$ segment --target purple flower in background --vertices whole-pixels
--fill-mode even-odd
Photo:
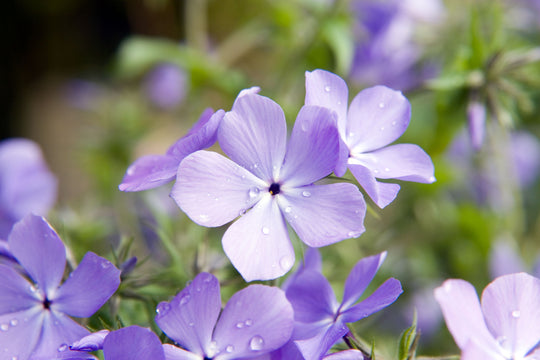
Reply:
[[[486,123],[486,109],[485,104],[478,101],[470,101],[467,107],[468,128],[471,144],[474,150],[479,150],[482,146],[484,139]]]
[[[59,356],[58,352],[67,351],[69,344],[89,334],[90,332],[67,316],[88,317],[94,314],[109,298],[116,290],[120,283],[120,271],[109,261],[91,252],[86,254],[79,265],[64,283],[60,285],[64,273],[66,261],[65,247],[56,233],[42,216],[27,215],[13,227],[8,239],[10,249],[14,257],[26,272],[28,279],[12,267],[0,264],[0,342],[0,352],[2,359],[49,359]]]
[[[188,155],[195,151],[207,148],[213,145],[216,140],[216,133],[220,122],[224,114],[223,110],[214,111],[208,107],[202,114],[198,121],[188,133],[188,134],[175,142],[167,151],[165,155],[146,155],[136,160],[133,164],[129,166],[123,179],[118,188],[122,191],[134,192],[151,189],[165,184],[174,180],[176,176],[178,167],[181,161]]]
[[[146,94],[152,103],[159,108],[166,109],[170,109],[175,107],[183,101],[186,95],[188,86],[188,77],[185,71],[178,66],[170,63],[164,63],[156,66],[147,74],[144,85]]]
[[[516,359],[538,359],[540,355],[540,279],[534,277],[525,273],[518,273],[499,277],[492,282],[484,289],[480,303],[474,287],[469,283],[463,280],[455,279],[446,280],[443,285],[435,290],[435,296],[441,307],[448,328],[461,351],[461,360],[491,359],[495,360]]]
[[[376,179],[393,179],[427,183],[435,182],[433,163],[430,158],[417,144],[401,144],[389,145],[401,136],[408,126],[411,114],[409,101],[399,92],[383,86],[377,86],[363,90],[353,99],[348,109],[348,89],[346,84],[338,75],[322,70],[316,70],[312,72],[306,72],[306,105],[324,106],[336,112],[338,130],[341,138],[340,149],[340,158],[335,170],[336,176],[342,176],[348,168],[370,197],[382,209],[394,200],[400,188],[398,184],[380,182]]]
[[[442,3],[438,0],[355,0],[350,3],[357,20],[355,35],[356,44],[350,76],[353,81],[364,86],[371,86],[380,84],[405,91],[419,85],[421,81],[430,76],[434,71],[428,67],[423,68],[419,66],[422,50],[420,45],[416,40],[416,33],[420,24],[427,25],[438,24],[443,17],[444,11]]]
[[[511,246],[511,242],[500,239],[493,243],[492,246],[489,259],[490,275],[494,278],[508,274],[526,271],[527,267],[517,250],[515,246]],[[540,279],[540,256],[537,256],[537,259],[531,273]]]
[[[233,295],[221,312],[221,299],[219,282],[211,273],[201,273],[170,302],[161,302],[157,308],[156,323],[168,337],[175,341],[181,348],[170,345],[164,345],[167,360],[204,359],[225,360],[229,359],[252,358],[266,354],[280,347],[288,341],[293,329],[293,310],[283,291],[279,288],[262,285],[251,285]],[[108,336],[105,340],[104,349],[107,341]]]
[[[5,247],[2,241],[6,239],[14,223],[18,221],[28,214],[46,215],[55,203],[57,195],[57,179],[48,169],[39,146],[31,140],[19,138],[14,138],[1,141],[0,146],[0,248]]]
[[[358,300],[374,277],[386,256],[386,251],[380,254],[362,259],[354,266],[346,281],[342,303],[338,303],[328,280],[318,271],[306,268],[287,285],[286,294],[294,309],[295,323],[295,328],[292,339],[306,359],[321,359],[331,347],[349,332],[346,324],[358,321],[386,307],[394,302],[402,292],[401,283],[392,277],[386,281],[368,297],[357,303]]]
[[[364,230],[365,202],[357,187],[348,183],[338,183],[319,185],[313,183],[332,173],[338,158],[338,136],[335,126],[335,120],[329,110],[318,106],[304,106],[298,114],[290,140],[287,145],[287,128],[284,114],[280,106],[268,98],[251,93],[238,97],[231,111],[225,114],[218,132],[218,140],[222,149],[232,160],[213,152],[203,151],[195,152],[183,160],[178,170],[177,181],[170,194],[183,211],[195,222],[204,226],[214,227],[223,225],[240,216],[225,232],[222,242],[225,253],[246,281],[274,279],[286,273],[294,264],[294,250],[288,236],[286,221],[290,224],[303,242],[313,247],[325,246],[347,238],[359,236]]]

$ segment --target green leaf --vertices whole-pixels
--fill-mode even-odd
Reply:
[[[419,333],[417,331],[417,317],[415,311],[413,320],[413,324],[402,333],[399,343],[398,356],[398,360],[412,360],[416,358],[416,348],[418,344],[419,337]]]
[[[325,23],[322,28],[322,36],[332,50],[336,61],[336,69],[337,73],[348,74],[349,72],[352,61],[354,49],[354,43],[351,31],[351,26],[346,19],[334,18]]]

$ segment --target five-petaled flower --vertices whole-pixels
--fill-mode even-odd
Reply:
[[[373,201],[382,209],[395,199],[400,188],[398,184],[377,181],[376,179],[393,179],[429,183],[435,182],[433,163],[430,158],[417,144],[398,144],[387,146],[401,136],[408,126],[411,117],[410,104],[401,92],[382,86],[375,86],[361,91],[352,101],[348,109],[348,89],[346,84],[338,75],[322,70],[306,72],[306,93],[305,104],[323,106],[335,111],[337,115],[337,126],[340,136],[340,158],[335,170],[336,176],[343,176],[348,168]]]
[[[364,230],[365,202],[357,187],[349,183],[313,184],[331,173],[338,158],[339,140],[332,111],[318,106],[304,106],[299,112],[288,144],[285,116],[280,106],[269,98],[253,93],[249,93],[237,98],[231,111],[225,114],[218,130],[218,141],[223,151],[231,160],[215,152],[199,151],[188,156],[181,162],[171,196],[188,216],[199,225],[214,227],[220,226],[240,217],[224,234],[222,242],[225,253],[246,281],[272,279],[281,276],[291,269],[294,263],[294,251],[288,235],[286,220],[304,243],[314,247],[324,246],[348,238],[359,236]]]
[[[441,307],[448,328],[461,351],[461,360],[472,360],[483,359],[488,360],[525,359],[532,360],[540,358],[540,279],[525,273],[517,273],[498,277],[485,288],[480,302],[473,286],[466,281],[458,279],[446,280],[443,285],[435,290],[435,296]]]
[[[0,352],[0,358],[24,360],[29,359],[51,359],[58,355],[58,351],[67,351],[69,344],[89,334],[89,331],[65,315],[77,317],[88,317],[94,314],[109,298],[116,290],[120,283],[120,271],[109,261],[91,252],[86,254],[77,268],[71,273],[69,278],[60,286],[66,263],[66,253],[64,245],[56,233],[44,218],[34,215],[27,215],[13,227],[8,239],[9,247],[13,256],[24,270],[25,274],[19,272],[13,267],[0,264]]]

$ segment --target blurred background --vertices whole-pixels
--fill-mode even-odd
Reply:
[[[220,239],[224,229],[201,229],[179,212],[165,188],[136,193],[121,193],[117,188],[129,164],[144,154],[163,154],[171,144],[186,133],[206,107],[229,110],[240,89],[261,86],[261,94],[276,100],[283,108],[291,126],[305,98],[304,73],[321,67],[342,76],[349,85],[350,99],[362,89],[380,83],[404,92],[412,104],[412,122],[400,142],[418,144],[434,159],[437,182],[431,185],[401,182],[401,190],[395,202],[381,210],[370,202],[365,235],[323,249],[324,271],[339,295],[348,272],[361,257],[388,250],[388,258],[374,282],[378,285],[388,276],[399,278],[406,293],[383,314],[358,324],[358,334],[380,346],[383,356],[395,352],[397,335],[411,324],[415,307],[422,334],[419,353],[428,355],[457,352],[431,293],[446,278],[463,278],[481,289],[496,276],[507,272],[524,271],[540,276],[540,138],[540,1],[530,0],[400,0],[97,0],[7,1],[1,16],[3,52],[1,71],[1,138],[22,137],[34,140],[41,148],[47,163],[59,180],[58,199],[49,217],[79,259],[86,250],[136,256],[144,260],[123,293],[134,304],[120,306],[126,324],[145,322],[145,315],[133,315],[142,307],[151,315],[155,304],[171,295],[198,271],[216,271],[231,293],[244,285],[222,253]],[[296,238],[297,255],[303,252]]]

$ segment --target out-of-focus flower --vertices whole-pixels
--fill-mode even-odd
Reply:
[[[286,220],[303,242],[313,247],[321,247],[348,238],[359,236],[364,230],[365,202],[357,187],[348,183],[317,185],[313,184],[333,172],[338,156],[338,136],[333,116],[330,110],[317,106],[304,106],[299,112],[288,145],[286,120],[282,108],[270,99],[256,94],[247,94],[237,98],[231,111],[226,113],[219,128],[218,139],[221,148],[232,160],[213,152],[199,151],[185,158],[180,165],[176,182],[171,193],[172,197],[183,211],[195,222],[204,226],[214,227],[223,225],[241,216],[224,234],[222,242],[225,253],[246,281],[274,279],[286,273],[294,264],[295,254],[287,232]]]
[[[65,247],[56,233],[41,216],[27,215],[13,227],[8,239],[9,246],[13,256],[20,264],[28,276],[28,279],[12,267],[0,264],[0,338],[2,359],[51,359],[65,351],[69,352],[68,345],[89,334],[87,330],[67,316],[88,317],[94,314],[109,298],[116,290],[120,283],[120,271],[109,261],[91,252],[86,254],[79,265],[63,284],[59,286],[64,273],[66,261]]]
[[[516,248],[512,246],[510,242],[503,239],[500,239],[492,244],[489,261],[490,275],[494,278],[504,275],[520,272],[525,272],[528,268],[521,257],[518,253]],[[538,256],[535,264],[533,267],[532,272],[527,271],[540,279],[540,256]]]
[[[178,66],[170,63],[156,65],[146,76],[144,84],[145,92],[149,100],[156,106],[163,109],[171,109],[179,105],[184,99],[186,95],[188,87],[188,77],[185,71]]]
[[[133,164],[129,166],[119,188],[122,191],[135,192],[154,188],[165,184],[175,179],[180,162],[188,155],[196,151],[210,147],[215,143],[217,130],[224,114],[223,110],[214,111],[208,107],[202,114],[198,121],[186,135],[175,142],[167,151],[165,155],[146,155],[136,160]]]
[[[348,108],[348,89],[346,84],[338,75],[322,70],[316,70],[312,72],[306,72],[306,105],[315,105],[327,107],[337,113],[337,126],[341,138],[340,147],[340,158],[335,170],[336,176],[342,176],[348,168],[367,193],[378,206],[383,208],[394,200],[400,188],[398,184],[380,182],[375,179],[393,179],[429,183],[435,182],[433,163],[430,157],[416,144],[401,144],[389,145],[401,136],[409,125],[411,115],[409,102],[401,93],[383,86],[377,86],[363,90],[355,97]]]
[[[531,360],[540,358],[540,279],[534,277],[525,273],[518,273],[499,277],[489,284],[482,293],[481,304],[473,286],[464,280],[456,279],[446,280],[443,285],[435,290],[435,296],[441,307],[448,328],[461,351],[461,360],[467,360],[490,359],[494,360],[515,359],[527,359]]]
[[[416,38],[416,32],[419,24],[424,25],[428,24],[433,25],[439,23],[444,15],[444,8],[440,0],[353,0],[351,6],[357,20],[355,31],[356,45],[350,76],[353,81],[364,86],[383,85],[402,90],[408,90],[418,85],[433,71],[428,68],[421,68],[418,63],[422,54],[422,49]]]
[[[392,304],[402,292],[401,283],[392,277],[386,281],[368,297],[357,303],[386,257],[386,252],[380,254],[362,259],[354,266],[345,283],[344,293],[342,302],[338,303],[329,282],[320,272],[310,269],[303,269],[287,287],[286,294],[294,309],[295,327],[292,339],[306,359],[321,359],[331,347],[349,332],[346,324],[358,321]]]
[[[486,121],[486,111],[485,104],[478,101],[471,101],[468,105],[467,110],[468,128],[471,144],[474,150],[479,150],[482,146],[484,140]]]
[[[251,285],[233,295],[221,312],[221,299],[219,281],[210,273],[201,273],[170,302],[161,302],[157,308],[156,322],[166,335],[183,348],[170,345],[163,345],[168,360],[196,359],[210,359],[221,360],[258,357],[278,348],[288,341],[293,329],[293,310],[283,291],[279,288],[261,285]]]
[[[39,146],[31,140],[19,138],[12,138],[0,142],[0,242],[6,239],[13,225],[27,214],[46,215],[55,203],[57,195],[57,179],[48,169]]]

